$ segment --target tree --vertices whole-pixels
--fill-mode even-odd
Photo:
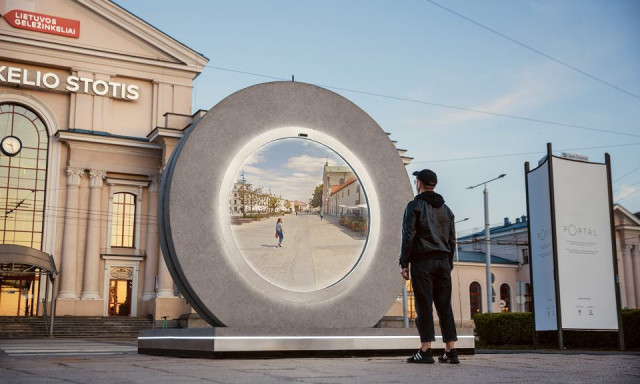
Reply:
[[[319,184],[319,185],[315,187],[313,194],[312,201],[311,199],[310,206],[313,208],[317,208],[321,206],[322,205],[323,185],[324,184]]]
[[[251,185],[247,183],[246,178],[245,180],[244,172],[242,172],[241,178],[239,181],[241,184],[239,190],[239,195],[241,203],[241,210],[243,217],[246,217],[246,209],[245,205],[248,198],[248,191]]]

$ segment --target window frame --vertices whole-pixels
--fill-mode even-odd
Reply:
[[[131,249],[140,250],[141,228],[142,191],[144,187],[148,187],[151,181],[124,180],[120,179],[106,178],[106,182],[109,187],[109,200],[106,234],[106,249]],[[111,245],[111,239],[113,223],[113,198],[116,193],[129,193],[135,196],[134,238],[134,242],[133,247],[116,247]]]

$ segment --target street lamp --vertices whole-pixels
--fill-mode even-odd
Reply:
[[[488,189],[485,185],[491,182],[502,178],[506,176],[506,174],[502,174],[497,177],[483,182],[473,186],[467,187],[467,189],[473,189],[481,185],[484,185],[484,205],[485,227],[486,258],[486,280],[487,302],[487,312],[491,314],[492,296],[492,290],[491,271],[490,236],[489,211]]]

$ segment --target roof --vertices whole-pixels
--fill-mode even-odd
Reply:
[[[619,204],[615,204],[614,207],[614,211],[617,211],[616,210],[620,212],[627,217],[628,217],[629,221],[631,221],[631,225],[636,224],[636,225],[640,225],[640,212],[635,213],[632,213],[625,208],[621,205]]]
[[[463,262],[480,263],[485,265],[486,257],[485,252],[464,251],[458,251],[458,261]],[[497,256],[491,255],[491,263],[494,264],[513,265],[517,265],[518,262],[513,261]]]
[[[344,182],[344,183],[337,186],[333,186],[331,189],[331,194],[333,194],[337,192],[351,184],[357,180],[355,176],[352,176]]]
[[[350,167],[346,165],[344,166],[325,166],[325,174],[328,173],[351,173],[352,171]]]
[[[526,229],[528,224],[525,215],[524,219],[526,220],[514,223],[510,223],[507,225],[496,226],[490,228],[490,234],[497,234],[514,230],[522,229]],[[484,230],[482,230],[469,235],[464,236],[457,238],[462,240],[467,239],[471,239],[480,237],[484,237]]]

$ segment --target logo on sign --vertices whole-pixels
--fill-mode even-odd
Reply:
[[[567,232],[570,236],[574,237],[577,236],[596,237],[598,236],[596,230],[592,228],[586,227],[580,227],[573,224],[569,224],[571,225],[565,225],[563,228],[564,232]]]
[[[79,38],[80,28],[80,21],[26,11],[20,10],[11,10],[3,15],[9,24],[15,28],[28,30],[74,38]]]

